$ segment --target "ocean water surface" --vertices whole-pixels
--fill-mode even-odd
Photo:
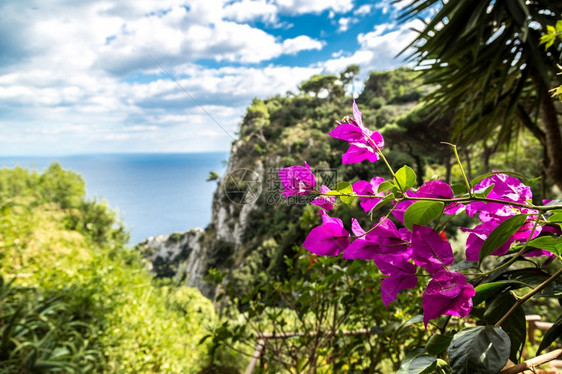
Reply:
[[[195,227],[203,228],[210,223],[212,198],[217,182],[205,182],[211,170],[222,175],[226,167],[227,152],[208,153],[134,154],[98,154],[54,157],[0,156],[0,167],[12,167],[19,166],[42,171],[53,162],[59,162],[64,169],[69,169],[81,174],[86,183],[87,197],[106,200],[110,207],[117,210],[131,233],[130,245],[134,245],[150,236],[186,231]]]

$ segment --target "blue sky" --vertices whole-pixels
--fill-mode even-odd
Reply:
[[[0,100],[0,155],[52,155],[109,152],[182,152],[227,151],[247,106],[254,97],[263,98],[296,90],[300,82],[317,73],[338,73],[350,64],[359,64],[363,80],[371,70],[386,70],[401,65],[402,61],[393,57],[413,39],[412,27],[420,28],[419,23],[401,24],[396,23],[398,9],[388,1],[338,0],[62,0],[39,1],[3,0],[0,4]],[[179,80],[173,81],[164,69]]]

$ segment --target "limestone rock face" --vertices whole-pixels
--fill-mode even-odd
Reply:
[[[200,240],[205,232],[201,229],[196,228],[183,233],[175,233],[168,235],[161,235],[150,237],[137,245],[137,248],[149,262],[152,271],[161,277],[179,276],[178,272],[181,264],[190,258],[193,252],[200,251]]]
[[[243,243],[243,235],[247,225],[250,213],[257,208],[255,201],[248,201],[241,204],[231,200],[225,192],[228,188],[229,176],[241,169],[248,169],[260,176],[264,176],[263,162],[256,158],[250,166],[244,158],[235,142],[232,147],[228,166],[223,176],[219,181],[213,197],[211,222],[206,229],[195,228],[183,233],[178,233],[150,237],[136,246],[148,261],[152,271],[160,277],[173,277],[178,281],[185,279],[188,286],[196,287],[208,298],[214,298],[215,286],[203,280],[211,267],[222,268],[228,267],[228,262],[235,258]]]

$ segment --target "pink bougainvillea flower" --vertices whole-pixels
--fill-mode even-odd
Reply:
[[[453,191],[449,185],[439,180],[427,181],[416,191],[411,191],[413,190],[406,191],[406,195],[413,198],[418,197],[442,199],[450,199],[454,197]],[[394,217],[402,223],[405,211],[415,202],[413,199],[399,202],[393,212]],[[465,206],[459,203],[452,203],[445,206],[444,213],[447,214],[454,214]]]
[[[507,217],[506,218],[487,221],[482,223],[472,229],[460,227],[463,232],[469,233],[466,244],[466,259],[469,261],[478,261],[480,252],[483,244],[493,230],[499,226]],[[534,223],[530,221],[528,221],[504,243],[493,252],[490,254],[493,256],[500,256],[504,255],[508,252],[511,245],[516,241],[521,242],[528,240],[531,234]],[[542,226],[537,226],[534,231],[531,239],[533,239],[539,235],[542,230]]]
[[[494,185],[491,191],[488,195],[488,197],[502,200],[524,203],[532,200],[532,192],[530,187],[525,185],[518,179],[505,174],[496,174],[484,179],[473,188],[477,191],[485,189],[492,185]]]
[[[418,197],[428,197],[442,199],[451,199],[455,196],[449,184],[445,183],[440,180],[435,180],[433,181],[427,181],[416,191],[415,196]],[[464,207],[464,205],[460,203],[453,203],[445,205],[444,214],[455,214],[456,212]]]
[[[374,229],[354,240],[346,249],[342,258],[349,259],[353,259],[374,260],[376,255],[387,255],[404,254],[409,258],[411,255],[411,250],[408,246],[409,242],[404,239],[404,234],[396,228],[395,224],[389,219],[382,217],[380,222]],[[361,230],[358,223],[354,223],[354,233],[363,231]]]
[[[384,141],[381,134],[376,131],[370,138],[370,140],[366,140],[360,143],[351,143],[347,151],[342,156],[342,164],[349,164],[358,163],[367,160],[371,162],[376,162],[379,158],[376,148],[372,146],[372,143],[375,143],[379,150],[384,145]]]
[[[520,204],[526,204],[532,200],[532,193],[530,188],[517,179],[504,174],[496,174],[483,180],[474,187],[477,192],[493,186],[487,197],[489,198],[506,201],[506,204],[495,202],[484,202],[480,201],[467,204],[466,208],[466,212],[469,216],[473,216],[478,212],[478,218],[483,222],[472,229],[466,228],[461,228],[462,231],[470,233],[467,239],[466,258],[470,261],[478,261],[480,252],[483,244],[493,230],[510,217],[520,214],[528,214],[525,224],[504,243],[490,255],[499,256],[506,254],[509,250],[510,246],[515,242],[522,242],[534,238],[540,234],[542,230],[542,226],[537,226],[533,232],[534,220],[539,212],[532,209],[517,207],[509,205],[510,201]]]
[[[353,259],[373,260],[383,274],[389,276],[382,281],[381,286],[381,297],[387,308],[389,303],[395,300],[399,291],[403,289],[409,289],[413,288],[417,285],[416,266],[408,261],[412,254],[411,249],[407,246],[409,237],[399,230],[397,230],[395,225],[389,219],[385,219],[381,224],[372,231],[367,234],[361,227],[357,220],[353,217],[352,222],[352,231],[357,238],[346,249],[342,258]]]
[[[444,269],[444,266],[448,266],[452,264],[454,260],[453,252],[450,243],[442,238],[438,232],[431,228],[425,226],[413,225],[411,244],[413,252],[413,259],[416,265],[422,267],[431,274],[434,274]]]
[[[461,317],[467,316],[472,309],[472,298],[475,294],[474,287],[468,283],[466,277],[461,273],[446,270],[442,270],[434,274],[422,297],[422,302],[424,314],[424,323],[426,327],[429,321],[443,315],[449,315]]]
[[[388,275],[390,277],[383,279],[381,286],[381,298],[387,308],[389,303],[395,300],[399,291],[403,289],[412,289],[416,287],[417,283],[416,270],[417,270],[416,266],[408,261],[407,255],[403,254],[399,254],[395,255],[384,255],[376,256],[374,260],[376,264],[384,275]]]
[[[333,209],[335,203],[336,197],[334,196],[321,196],[311,201],[311,204],[318,206],[327,210],[329,210]],[[322,184],[320,191],[320,192],[324,194],[330,191],[332,191],[327,187],[323,185]]]
[[[285,168],[279,170],[279,175],[282,183],[286,190],[279,191],[287,197],[294,195],[306,195],[313,191],[316,186],[316,180],[309,166],[305,161],[305,167],[301,166],[293,166]]]
[[[525,185],[519,179],[503,174],[496,174],[484,179],[474,187],[474,191],[482,191],[493,185],[493,186],[487,197],[491,199],[503,200],[507,202],[514,202],[524,204],[532,200],[532,193],[530,187]],[[492,215],[499,216],[513,215],[512,209],[509,205],[495,202],[479,202],[469,203],[466,208],[466,213],[470,216],[474,216],[475,213],[480,212],[479,217],[483,222],[490,219],[488,216]]]
[[[329,135],[334,138],[347,141],[350,145],[347,151],[342,156],[342,163],[346,164],[357,163],[366,160],[374,162],[379,159],[378,151],[384,146],[384,140],[382,136],[379,132],[369,130],[363,125],[362,116],[354,100],[353,105],[353,119],[348,117],[333,130]]]
[[[377,194],[378,186],[384,182],[384,178],[380,177],[375,177],[369,182],[362,180],[355,182],[352,186],[354,192],[359,195],[373,195],[373,197],[359,197],[360,205],[366,213],[369,213],[381,199],[385,194]]]
[[[343,252],[348,247],[350,234],[344,227],[341,219],[329,217],[325,211],[321,210],[320,211],[323,221],[322,225],[313,228],[309,233],[302,246],[309,251],[318,255],[327,256],[336,256]]]
[[[353,234],[358,237],[364,236],[366,232],[365,231],[361,226],[357,219],[356,218],[352,218],[352,224],[351,226]]]

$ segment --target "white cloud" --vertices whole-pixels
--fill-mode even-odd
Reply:
[[[118,151],[195,151],[227,149],[247,106],[255,96],[261,98],[296,90],[299,84],[314,74],[341,71],[349,64],[356,63],[365,71],[390,67],[396,64],[392,54],[410,35],[402,28],[379,28],[358,37],[360,48],[332,53],[332,58],[324,63],[302,63],[298,66],[281,66],[276,57],[297,55],[300,51],[322,51],[328,43],[305,34],[286,36],[281,32],[271,32],[271,28],[280,26],[279,19],[290,22],[293,15],[321,14],[325,21],[328,13],[342,30],[353,23],[353,0],[82,0],[45,3],[38,0],[4,0],[0,5],[3,21],[0,25],[0,33],[11,37],[0,39],[0,153]],[[214,120],[168,76],[151,56],[178,78],[178,82],[212,115]],[[367,6],[356,9],[356,15],[366,14]],[[269,23],[268,27],[259,28],[253,21]],[[202,61],[215,61],[205,67]]]
[[[243,0],[231,4],[227,4],[224,9],[224,14],[225,18],[240,22],[245,22],[255,20],[259,20],[272,24],[277,22],[277,14],[278,10],[277,6],[264,0]]]
[[[249,25],[221,19],[217,20],[207,14],[212,10],[216,13],[221,12],[200,6],[194,14],[201,14],[201,18],[194,18],[193,9],[188,10],[183,7],[177,7],[162,15],[153,15],[128,22],[107,45],[101,46],[95,65],[118,75],[139,69],[145,69],[153,63],[147,54],[147,50],[159,61],[164,64],[176,64],[181,61],[196,61],[200,59],[213,59],[217,61],[248,63],[256,63],[273,59],[285,53],[294,54],[302,50],[321,48],[322,43],[303,35],[283,41],[260,29]],[[234,6],[245,7],[247,2],[230,4],[230,14],[241,18],[241,13],[235,13]],[[213,18],[213,22],[201,22]],[[262,2],[265,7],[272,6]]]
[[[339,27],[338,30],[340,32],[344,32],[348,29],[350,22],[352,19],[348,17],[343,17],[338,20]]]
[[[311,38],[307,36],[302,35],[295,38],[285,40],[282,45],[284,53],[289,54],[295,54],[303,50],[320,50],[326,43]]]
[[[359,34],[357,38],[361,48],[350,55],[341,55],[324,62],[320,64],[327,72],[334,73],[341,71],[351,64],[356,64],[360,66],[362,72],[366,72],[374,70],[386,70],[391,69],[401,64],[403,57],[397,56],[401,51],[407,47],[417,34],[411,28],[418,28],[422,26],[422,21],[416,20],[411,22],[397,26],[393,24],[383,24],[374,27],[373,31],[365,34]]]
[[[368,4],[365,4],[356,9],[353,13],[356,15],[365,15],[370,13],[372,8],[372,6]]]
[[[290,14],[319,13],[328,10],[337,13],[344,13],[353,9],[353,0],[274,0],[275,4],[279,7],[279,11],[283,13]]]
[[[359,22],[359,18],[349,17],[343,17],[338,20],[338,32],[344,32],[348,30],[350,26],[351,25]]]

